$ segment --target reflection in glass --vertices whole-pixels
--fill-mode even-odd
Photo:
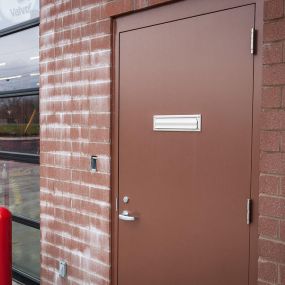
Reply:
[[[0,99],[0,151],[4,151],[28,153],[35,154],[39,153],[39,101],[38,103],[39,97],[37,96],[26,96],[24,97],[16,97],[4,98]]]
[[[13,249],[13,264],[16,268],[29,274],[37,278],[39,277],[40,273],[40,231],[36,229],[19,224],[20,223],[13,222],[12,231],[12,237],[13,241],[12,245]]]
[[[35,18],[39,17],[39,0],[0,0],[0,29],[3,29]]]
[[[39,165],[37,164],[24,163],[20,162],[2,160],[0,163],[0,204],[5,206],[11,210],[12,214],[26,217],[35,220],[39,221],[39,214],[40,210],[39,203]]]
[[[39,27],[35,27],[19,32],[0,38],[0,92],[17,90],[22,89],[37,88],[39,80]]]

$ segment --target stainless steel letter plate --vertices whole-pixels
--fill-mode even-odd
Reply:
[[[153,130],[156,131],[201,131],[201,114],[196,114],[198,115],[154,115],[153,118]]]

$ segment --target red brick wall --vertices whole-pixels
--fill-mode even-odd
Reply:
[[[41,284],[110,284],[110,107],[111,85],[110,81],[111,67],[111,16],[167,1],[163,0],[41,0],[40,51],[41,90],[40,95],[41,121],[41,255],[42,259]],[[66,279],[59,278],[57,273],[58,263],[62,259],[68,262],[68,275]],[[90,155],[99,155],[98,172],[93,174],[90,170]]]
[[[259,209],[260,213],[259,226],[259,231],[260,235],[259,242],[259,285],[285,285],[285,175],[285,113],[285,33],[284,0],[266,0],[264,7],[264,20],[263,73],[262,110],[261,117],[261,131],[260,190]]]

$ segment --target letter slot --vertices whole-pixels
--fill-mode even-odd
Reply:
[[[201,131],[201,114],[196,114],[198,115],[154,115],[153,118],[153,130],[156,131],[193,131],[197,132]]]

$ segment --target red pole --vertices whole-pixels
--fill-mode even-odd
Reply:
[[[11,285],[12,283],[12,218],[11,214],[9,210],[5,208],[0,208],[0,285]]]

